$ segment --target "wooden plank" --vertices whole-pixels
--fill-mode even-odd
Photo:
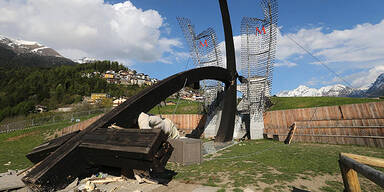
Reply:
[[[147,130],[131,129],[120,130],[112,129],[97,129],[96,131],[88,134],[84,137],[81,143],[81,146],[85,146],[89,148],[112,150],[124,152],[127,152],[132,155],[131,159],[132,158],[136,159],[135,153],[140,154],[146,154],[147,159],[151,159],[159,148],[161,144],[167,140],[167,137],[164,132],[160,129],[145,129]]]
[[[355,160],[361,163],[372,166],[380,167],[384,168],[384,159],[383,159],[372,157],[365,156],[359,155],[348,153],[341,153],[341,155],[343,155]]]
[[[296,130],[296,126],[295,123],[291,125],[291,128],[289,132],[287,137],[286,138],[284,142],[286,144],[290,144],[293,138],[294,134]]]
[[[158,152],[163,153],[159,157],[155,157],[155,155],[152,159],[144,158],[139,158],[140,154],[136,159],[131,158],[131,153],[127,152],[124,150],[121,151],[113,150],[97,149],[99,148],[84,145],[80,145],[80,150],[84,155],[86,160],[91,164],[98,165],[102,165],[106,166],[123,168],[134,169],[147,170],[162,167],[164,167],[170,156],[172,152],[173,148],[171,150],[168,148],[162,148]],[[168,157],[164,159],[163,157]]]

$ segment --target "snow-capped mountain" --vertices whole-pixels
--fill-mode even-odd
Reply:
[[[97,59],[87,57],[83,57],[83,58],[75,60],[75,62],[82,64],[87,63],[91,63],[97,61]]]
[[[277,94],[277,96],[282,97],[295,97],[316,96],[324,96],[345,97],[363,97],[365,94],[365,90],[358,89],[354,89],[340,84],[335,84],[337,85],[327,86],[318,89],[312,88],[306,87],[308,86],[301,85],[297,88],[293,90],[289,91],[283,91]]]
[[[45,46],[39,43],[31,41],[18,40],[6,37],[0,35],[0,46],[11,50],[18,54],[35,54],[43,56],[49,56],[62,57],[58,52],[51,48]]]
[[[10,66],[27,66],[50,67],[60,65],[72,65],[77,64],[71,60],[60,55],[58,52],[51,48],[45,46],[37,42],[18,40],[6,37],[0,35],[0,67],[5,65]]]
[[[384,73],[382,73],[382,74],[378,76],[378,77],[368,90],[366,92],[367,96],[383,96],[384,94]]]
[[[316,96],[325,96],[348,97],[367,97],[365,96],[371,97],[384,96],[384,73],[382,73],[382,74],[378,76],[374,83],[367,89],[356,89],[352,88],[339,84],[334,85],[330,86],[326,86],[319,89],[311,88],[301,85],[297,88],[293,90],[289,91],[283,91],[277,94],[277,96],[282,97],[293,97]]]

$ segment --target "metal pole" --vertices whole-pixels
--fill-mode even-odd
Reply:
[[[272,38],[272,32],[273,24],[271,10],[271,5],[269,1],[268,3],[269,15],[270,19],[269,24],[270,22],[270,28],[269,35],[270,35],[268,51],[268,59],[266,73],[264,85],[264,95],[266,92],[267,86],[268,84],[268,90],[270,87],[270,83],[267,81],[269,81],[268,76],[269,78],[269,73],[271,62],[271,54]],[[269,94],[269,89],[268,92]],[[264,100],[263,103],[264,105]]]

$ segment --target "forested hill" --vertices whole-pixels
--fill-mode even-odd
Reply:
[[[141,89],[137,85],[128,86],[109,84],[96,73],[92,72],[98,72],[102,73],[108,70],[118,71],[127,69],[117,62],[103,61],[98,61],[93,63],[73,65],[65,65],[49,68],[45,68],[25,66],[0,66],[0,121],[6,117],[24,114],[27,114],[34,109],[34,106],[38,104],[48,106],[49,109],[54,109],[63,105],[81,101],[83,96],[88,96],[92,93],[108,93],[111,97],[132,96]]]

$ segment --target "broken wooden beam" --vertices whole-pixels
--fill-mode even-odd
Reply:
[[[290,130],[284,142],[286,144],[290,144],[293,139],[294,133],[295,135],[296,128],[297,128],[295,123],[294,123],[290,126]]]

